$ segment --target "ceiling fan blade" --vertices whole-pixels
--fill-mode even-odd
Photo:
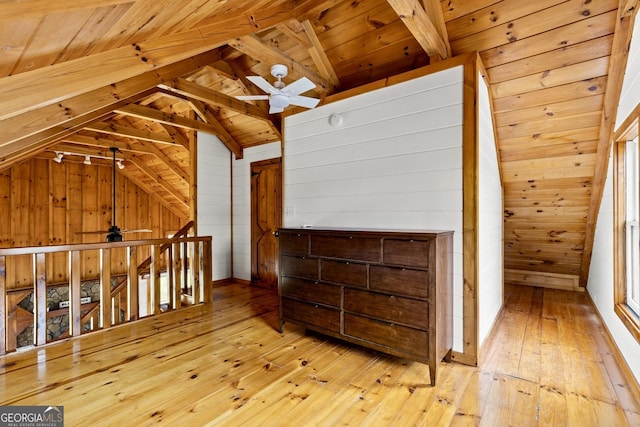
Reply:
[[[124,230],[120,230],[121,233],[144,233],[151,232],[154,230],[148,229],[126,229]]]
[[[270,106],[269,114],[271,114],[280,113],[284,111],[284,109],[285,108],[281,107]]]
[[[235,98],[239,100],[247,101],[252,100],[267,100],[269,99],[269,95],[248,95],[246,96],[236,96]]]
[[[255,85],[264,91],[270,94],[278,94],[281,92],[273,86],[266,80],[263,77],[259,76],[247,76],[247,79],[253,83]]]
[[[316,87],[316,86],[311,80],[306,77],[302,77],[296,81],[286,86],[282,90],[282,92],[288,95],[299,95],[303,93]]]
[[[90,231],[76,232],[75,234],[81,235],[100,234],[107,234],[110,232],[107,230],[98,230],[96,231]]]
[[[290,104],[293,105],[309,108],[313,108],[318,105],[320,99],[308,97],[306,96],[291,96],[289,99]]]

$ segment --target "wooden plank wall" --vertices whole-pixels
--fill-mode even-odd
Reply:
[[[0,172],[0,248],[103,242],[107,234],[79,234],[86,231],[107,230],[112,224],[112,170],[110,166],[64,162],[60,164],[44,159],[32,159]],[[179,217],[164,207],[124,176],[116,174],[117,190],[117,224],[121,229],[144,228],[153,229],[151,233],[124,234],[126,240],[153,238],[165,238],[170,233],[179,229],[188,219]],[[32,286],[32,262],[29,256],[11,260],[7,268],[7,290]],[[49,283],[67,281],[68,260],[66,254],[52,254],[54,262],[48,262],[47,278]],[[95,251],[87,254],[83,260],[82,279],[99,277],[99,252]],[[118,268],[125,272],[126,263],[123,252],[113,256],[112,263],[120,264]],[[141,260],[149,255],[141,252],[138,256]]]
[[[285,118],[284,139],[284,225],[296,227],[306,224],[321,227],[424,229],[454,230],[454,351],[464,351],[463,326],[463,146],[463,88],[464,66],[455,67],[337,102]],[[328,119],[333,114],[339,114],[344,120],[333,126]]]

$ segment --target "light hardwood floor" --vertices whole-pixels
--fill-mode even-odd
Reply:
[[[288,324],[284,335],[277,333],[277,299],[264,290],[236,284],[214,288],[213,311],[201,306],[51,345],[0,358],[0,405],[64,405],[66,426],[142,426],[146,425],[187,426],[215,425],[244,426],[359,426],[363,425],[422,426],[472,425],[491,426],[640,426],[640,408],[615,360],[598,319],[584,294],[506,285],[506,304],[478,368],[443,362],[436,387],[428,386],[428,366],[381,354],[320,336]]]

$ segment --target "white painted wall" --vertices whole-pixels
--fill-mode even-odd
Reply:
[[[479,211],[478,244],[479,248],[478,259],[478,292],[479,346],[483,343],[493,326],[503,303],[503,192],[499,170],[494,131],[488,89],[481,76],[479,76],[478,102],[479,118]]]
[[[286,118],[284,140],[284,225],[294,227],[306,224],[327,227],[347,227],[454,230],[454,351],[463,351],[462,313],[462,169],[463,67],[454,68],[327,105]],[[343,118],[341,126],[331,126],[328,118],[335,113]]]
[[[213,281],[231,277],[231,167],[230,163],[231,155],[229,151],[217,137],[208,134],[198,133],[198,163],[197,167],[198,197],[198,234],[202,236],[213,236]]]
[[[280,141],[251,148],[243,150],[243,159],[232,161],[233,178],[233,277],[238,279],[251,280],[251,193],[250,163],[273,158],[278,158],[282,155]]]
[[[613,297],[613,192],[612,161],[610,157],[609,165],[603,198],[597,221],[593,250],[587,287],[589,293],[614,340],[628,364],[636,379],[640,382],[640,345],[628,331],[614,312]],[[640,101],[640,21],[637,15],[636,20],[618,112],[616,119],[616,128],[621,124]]]

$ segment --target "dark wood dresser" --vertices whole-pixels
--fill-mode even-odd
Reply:
[[[282,333],[286,321],[302,325],[309,329],[383,352],[429,364],[431,385],[435,385],[438,364],[445,357],[449,360],[452,343],[452,265],[453,231],[395,231],[364,229],[350,229],[284,228],[279,230],[279,270],[280,326]]]

